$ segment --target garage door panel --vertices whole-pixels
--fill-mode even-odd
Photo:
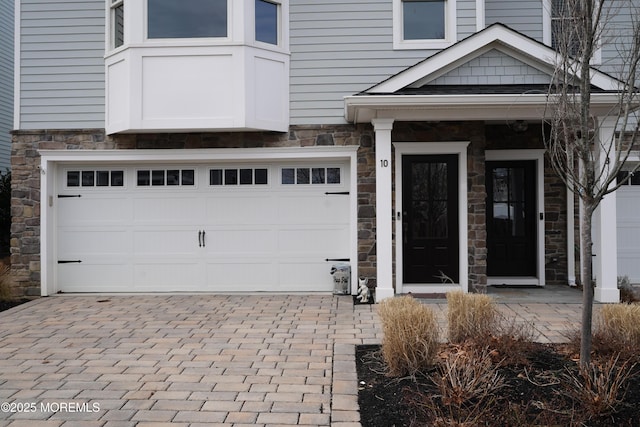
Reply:
[[[346,196],[328,196],[322,193],[313,195],[299,194],[286,194],[281,196],[279,205],[278,218],[280,224],[323,224],[340,222],[344,222],[349,218],[348,214],[349,210],[349,198]]]
[[[234,257],[238,254],[254,255],[259,254],[266,254],[270,256],[276,251],[276,235],[273,229],[269,228],[243,227],[242,228],[220,229],[214,230],[206,229],[206,242],[205,251],[211,254]]]
[[[131,291],[132,266],[125,264],[122,259],[109,262],[105,260],[98,262],[84,261],[80,264],[73,263],[67,264],[58,264],[58,288],[64,292],[124,292]]]
[[[193,256],[197,250],[199,242],[198,230],[193,228],[176,230],[150,228],[146,230],[138,230],[133,233],[133,250],[136,255],[154,255],[171,260],[171,256],[188,255]]]
[[[301,260],[294,262],[283,262],[279,264],[279,287],[283,290],[293,290],[301,292],[325,292],[333,290],[333,279],[330,273],[330,264],[326,262],[308,261]]]
[[[171,224],[198,224],[202,222],[204,205],[202,201],[195,196],[187,197],[183,195],[177,196],[168,192],[167,194],[160,194],[152,198],[146,197],[136,199],[134,203],[133,212],[134,223],[143,224],[160,224],[164,225]]]
[[[622,186],[616,193],[617,237],[618,273],[619,276],[627,276],[632,283],[640,283],[640,188],[636,185],[628,186]]]
[[[294,256],[298,255],[305,256],[309,254],[318,254],[320,258],[332,257],[335,253],[337,248],[348,248],[348,229],[345,227],[325,227],[319,228],[292,228],[280,230],[278,234],[278,248],[280,252],[289,256]],[[339,256],[344,257],[348,255],[346,251]]]
[[[224,194],[218,194],[214,193],[211,198],[206,199],[206,220],[214,220],[216,225],[231,225],[240,223],[248,225],[263,224],[269,224],[274,223],[277,219],[278,212],[274,202],[273,196],[263,194],[259,194],[254,197],[249,195],[243,196]]]
[[[277,281],[277,265],[270,260],[259,262],[242,258],[236,259],[228,259],[223,262],[209,262],[207,265],[207,276],[208,290],[214,290],[228,292],[236,292],[248,289],[255,291],[273,291]]]
[[[620,226],[618,229],[618,248],[624,252],[627,252],[631,250],[639,250],[640,234],[640,223],[633,225],[628,224],[624,226]]]
[[[58,220],[58,226],[64,226],[118,225],[129,223],[131,219],[131,204],[129,200],[110,197],[106,198],[90,197],[86,196],[79,198],[67,198],[59,199],[57,204]]]
[[[157,260],[136,259],[134,269],[134,283],[133,288],[138,291],[156,291],[160,289],[167,292],[180,291],[191,291],[202,289],[203,284],[202,282],[203,272],[201,264],[193,260],[175,259],[170,262],[160,262]]]
[[[63,258],[73,253],[85,256],[94,256],[102,254],[119,254],[124,252],[128,252],[131,245],[131,235],[129,231],[125,229],[105,228],[88,228],[61,228],[60,233],[65,237],[58,239],[58,250],[59,258]]]
[[[281,174],[284,163],[262,163],[254,169],[269,169],[267,181],[262,174],[258,183],[227,182],[225,173],[223,181],[210,181],[210,171],[214,169],[243,171],[252,167],[225,161],[224,165],[189,165],[184,167],[193,171],[195,185],[140,185],[136,178],[139,167],[116,165],[113,170],[123,171],[124,182],[117,186],[85,188],[82,179],[75,189],[60,185],[59,194],[71,195],[76,189],[84,196],[57,199],[55,215],[57,227],[56,257],[70,261],[83,260],[80,264],[60,264],[57,269],[58,289],[67,292],[178,292],[219,291],[223,292],[274,291],[330,292],[333,288],[329,258],[348,258],[350,253],[350,194],[326,195],[326,191],[343,193],[349,189],[347,164],[341,166],[342,183],[282,183]],[[59,182],[64,183],[66,170],[103,170],[90,165],[85,167],[72,166],[60,172]],[[163,166],[146,164],[144,170],[169,170]],[[304,161],[301,169],[315,168],[313,161]],[[319,170],[330,166],[317,162]],[[297,163],[289,159],[285,165]],[[183,169],[176,165],[169,168]]]

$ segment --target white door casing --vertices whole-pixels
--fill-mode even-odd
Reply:
[[[537,263],[537,273],[536,277],[527,278],[515,277],[501,277],[497,278],[491,277],[487,277],[487,283],[497,285],[505,284],[512,285],[530,285],[545,286],[545,254],[544,235],[545,231],[544,208],[544,149],[523,149],[521,150],[486,150],[485,155],[485,161],[503,161],[534,160],[536,164],[536,207],[537,225],[536,229],[537,233]]]
[[[396,243],[396,293],[400,294],[409,292],[416,293],[443,293],[453,290],[468,291],[468,228],[467,169],[467,151],[468,141],[456,142],[394,142],[395,156],[395,209],[396,237],[402,226],[401,214],[402,210],[402,155],[456,154],[458,158],[458,176],[459,190],[458,194],[459,214],[459,284],[442,284],[436,283],[414,284],[403,284],[403,256],[402,245]]]

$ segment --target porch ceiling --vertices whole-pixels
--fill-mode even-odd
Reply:
[[[382,95],[367,95],[361,94],[345,97],[345,117],[348,122],[355,123],[370,123],[372,119],[379,118],[393,119],[399,121],[452,121],[471,120],[475,121],[496,120],[541,120],[545,115],[546,106],[548,102],[548,94],[479,94],[417,95],[386,94]],[[609,115],[619,102],[618,95],[614,93],[595,93],[591,95],[592,114],[599,117]]]

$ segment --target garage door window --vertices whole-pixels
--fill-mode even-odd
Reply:
[[[340,168],[324,167],[315,167],[311,168],[302,167],[298,168],[282,168],[281,179],[282,184],[287,185],[300,184],[298,185],[313,184],[341,184],[341,179]]]
[[[67,171],[66,178],[66,183],[67,187],[122,187],[124,184],[124,173],[120,170],[73,170]]]
[[[195,185],[195,171],[192,169],[156,169],[152,170],[137,170],[137,185],[142,187],[151,186],[191,186]]]
[[[249,185],[268,185],[268,170],[265,168],[223,168],[218,169],[210,169],[210,186],[226,186]]]
[[[638,186],[640,185],[640,172],[632,173],[630,177],[629,176],[630,172],[626,171],[622,171],[618,174],[617,178],[617,182],[621,182],[623,180],[628,178],[628,182],[627,180],[623,185],[627,185]]]

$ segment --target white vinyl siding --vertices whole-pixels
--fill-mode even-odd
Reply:
[[[333,124],[344,123],[344,97],[362,91],[432,55],[436,51],[413,50],[393,51],[392,2],[387,0],[353,0],[347,3],[335,0],[318,2],[314,0],[299,0],[290,4],[291,73],[290,77],[291,99],[291,124]]]
[[[496,23],[501,23],[534,39],[541,42],[543,41],[543,8],[541,0],[520,0],[516,1],[504,0],[485,0],[485,18],[486,26]]]
[[[291,76],[291,125],[314,124],[337,124],[345,122],[343,97],[358,93],[429,57],[440,50],[393,50],[393,23],[392,2],[387,0],[353,0],[346,2],[331,0],[319,2],[312,0],[300,0],[290,4]],[[472,0],[457,0],[456,5],[458,17],[457,26],[457,40],[467,37],[476,31],[476,2]]]
[[[621,69],[625,68],[625,62],[629,62],[627,58],[620,54],[621,49],[632,45],[631,37],[622,38],[614,43],[605,43],[600,50],[601,58],[601,64],[598,68],[604,72],[608,73],[616,77],[620,77]],[[620,37],[620,33],[627,31],[638,24],[633,21],[637,20],[636,12],[628,13],[621,13],[614,4],[610,9],[606,9],[605,13],[610,15],[605,18],[603,22],[607,22],[602,39],[606,41],[614,37]],[[638,6],[638,0],[633,1]],[[622,76],[623,81],[626,76]]]
[[[104,89],[105,4],[103,0],[70,0],[53,2],[45,0],[22,0],[20,7],[21,20],[20,37],[20,129],[104,128]]]
[[[4,1],[0,3],[0,173],[4,173],[10,166],[11,137],[10,134],[13,124],[13,77],[14,69],[13,52],[14,40],[13,36],[14,22],[13,1]]]
[[[457,9],[456,13],[457,17],[457,41],[461,40],[473,34],[477,31],[477,19],[476,0],[457,0],[456,7]]]

